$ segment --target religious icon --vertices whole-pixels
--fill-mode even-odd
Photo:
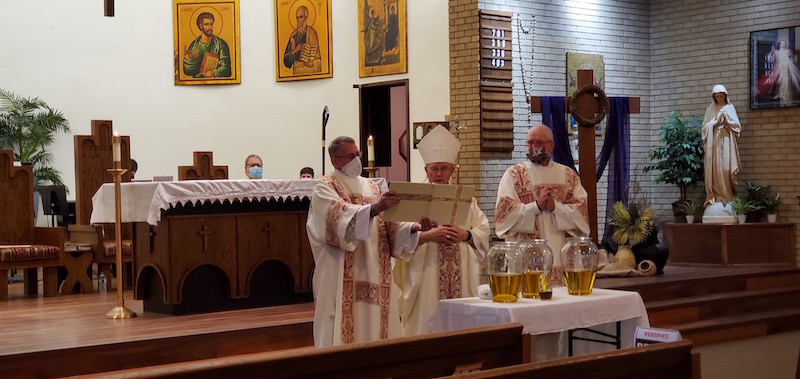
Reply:
[[[359,77],[367,77],[403,73],[407,72],[406,5],[406,0],[358,0],[358,21]]]
[[[750,65],[750,103],[751,109],[756,109],[800,106],[800,71],[798,59],[800,35],[800,29],[794,27],[752,32],[750,38],[751,42]]]
[[[583,69],[588,69],[593,70],[594,84],[604,89],[604,64],[602,55],[571,52],[567,52],[567,78],[567,96],[570,96],[578,90],[577,85],[577,71]],[[570,135],[577,135],[578,131],[578,122],[569,114],[567,114],[567,123]],[[595,126],[595,131],[596,135],[603,135],[605,128],[605,118],[601,123]]]
[[[241,83],[240,72],[239,4],[239,0],[173,0],[174,20],[174,43],[175,85],[226,84],[237,84]]]
[[[277,81],[288,81],[325,78],[332,78],[332,38],[330,16],[330,0],[275,0],[276,76]]]

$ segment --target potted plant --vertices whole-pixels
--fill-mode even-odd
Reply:
[[[777,219],[777,209],[780,204],[779,194],[772,194],[765,198],[763,205],[763,209],[767,214],[767,219],[769,223],[775,223]]]
[[[737,219],[737,223],[742,224],[746,222],[746,213],[756,208],[749,202],[741,198],[737,197],[734,201],[730,203],[732,209]]]
[[[687,189],[692,185],[704,180],[704,156],[703,143],[701,135],[702,116],[697,115],[688,121],[684,121],[680,112],[674,110],[665,119],[660,130],[661,143],[650,151],[648,157],[654,163],[643,168],[645,173],[658,169],[659,174],[656,178],[656,183],[672,184],[678,186],[680,191],[680,199],[673,203],[673,211],[676,216],[676,220],[680,219],[679,204],[687,199]]]
[[[70,132],[69,124],[61,112],[49,106],[43,101],[38,98],[24,98],[9,91],[0,89],[0,149],[9,149],[13,151],[15,160],[32,167],[34,178],[34,190],[38,190],[39,185],[47,182],[57,185],[63,185],[60,172],[52,167],[54,158],[48,147],[54,142],[56,134],[60,132]]]
[[[687,199],[679,204],[679,208],[683,214],[684,213],[686,218],[686,222],[690,224],[695,220],[696,214],[701,207],[702,202],[689,199]]]
[[[643,241],[653,231],[654,223],[654,213],[652,208],[633,201],[626,205],[619,200],[613,205],[608,224],[615,229],[612,235],[613,241],[619,245],[619,247],[615,256],[618,262],[630,268],[635,268],[636,264],[636,259],[631,249],[631,247]]]

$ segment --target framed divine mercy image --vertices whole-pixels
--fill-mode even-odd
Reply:
[[[800,26],[751,32],[750,39],[750,109],[779,108],[800,106],[800,69],[798,65],[798,52],[800,52]]]
[[[332,77],[332,38],[330,16],[331,0],[275,0],[275,13],[276,59],[276,81],[288,81],[327,78]]]
[[[175,85],[238,84],[241,82],[240,69],[239,0],[173,0],[173,12]]]

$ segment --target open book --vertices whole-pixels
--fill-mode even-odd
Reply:
[[[389,186],[390,190],[398,194],[401,200],[397,205],[383,212],[384,220],[396,222],[404,221],[411,222],[416,222],[423,218],[427,217],[441,225],[454,225],[464,228],[467,220],[474,192],[474,187],[459,185],[445,185],[426,183],[391,182]]]

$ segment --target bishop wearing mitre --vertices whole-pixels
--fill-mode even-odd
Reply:
[[[396,261],[394,272],[395,282],[400,289],[399,308],[402,328],[405,335],[418,335],[432,332],[429,322],[439,300],[456,298],[477,296],[477,290],[481,263],[488,250],[489,222],[473,196],[465,225],[439,225],[420,234],[419,245],[409,261]],[[417,145],[423,159],[428,182],[446,186],[454,172],[457,157],[461,144],[444,126],[436,126]]]

